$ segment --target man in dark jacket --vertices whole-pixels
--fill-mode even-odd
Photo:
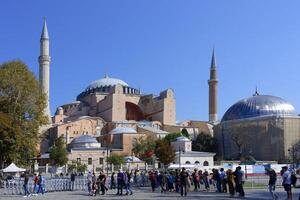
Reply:
[[[122,195],[123,191],[124,181],[124,177],[125,179],[124,173],[119,170],[118,174],[117,175],[117,186],[118,188],[117,195]]]
[[[184,167],[183,167],[181,172],[180,173],[179,177],[180,177],[181,194],[182,197],[183,195],[184,193],[184,196],[187,196],[187,191],[188,179],[189,175],[186,171]]]
[[[236,192],[238,192],[240,197],[244,197],[245,195],[243,187],[244,182],[243,177],[244,174],[243,173],[241,170],[241,167],[239,166],[237,167],[236,168],[236,169],[233,174],[234,174],[235,178],[236,188]]]

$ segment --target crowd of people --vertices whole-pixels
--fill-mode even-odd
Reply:
[[[28,187],[29,177],[27,173],[25,173],[24,176],[24,180],[23,187],[25,195],[24,197],[28,197],[32,195],[36,196],[36,195],[40,194],[38,193],[44,194],[45,190],[45,179],[41,172],[39,175],[35,174],[34,175],[34,186],[33,191],[31,194]]]
[[[152,170],[147,173],[141,172],[137,170],[113,172],[110,176],[109,183],[106,174],[101,171],[98,176],[94,173],[89,172],[87,176],[87,186],[89,195],[93,196],[100,195],[105,195],[109,188],[112,190],[116,190],[116,195],[133,195],[132,185],[139,186],[146,186],[148,181],[150,182],[153,193],[158,190],[162,193],[171,192],[176,192],[183,196],[187,196],[189,191],[209,191],[214,190],[220,193],[229,193],[230,197],[234,197],[237,192],[240,198],[245,198],[244,185],[246,176],[239,165],[234,171],[230,169],[225,171],[223,168],[217,169],[213,169],[210,173],[206,170],[197,170],[189,171],[184,168],[180,170],[168,171],[158,171]],[[285,166],[283,166],[280,174],[282,177],[282,185],[287,195],[287,199],[292,199],[292,186],[296,184],[297,179],[296,175],[300,173],[300,169],[295,171]],[[23,187],[26,197],[33,195],[44,194],[45,190],[45,177],[40,173],[39,175],[35,174],[33,179],[34,185],[33,192],[30,194],[28,187],[29,176],[25,172],[24,177],[24,183]],[[272,199],[278,199],[278,196],[275,191],[277,180],[277,174],[274,169],[268,168],[265,173],[269,176],[268,188]],[[77,173],[71,173],[70,178],[70,190],[74,190],[74,184]]]
[[[132,188],[131,190],[131,185],[133,182],[133,171],[129,172],[130,171],[122,172],[120,169],[117,174],[114,171],[111,176],[109,185],[110,185],[110,190],[117,189],[117,191],[116,195],[123,195],[123,188],[125,191],[125,195],[132,195],[133,193]],[[94,196],[98,194],[104,195],[108,190],[107,183],[106,184],[107,179],[106,175],[101,171],[99,176],[98,177],[93,173],[89,172],[87,177],[88,183],[88,189],[89,195]]]
[[[149,172],[149,179],[151,183],[151,187],[153,192],[158,188],[160,188],[160,191],[163,193],[168,191],[171,192],[175,191],[181,194],[181,196],[187,196],[188,191],[210,191],[211,187],[215,188],[217,192],[227,193],[227,187],[232,198],[237,191],[240,197],[244,197],[245,195],[243,187],[244,181],[244,175],[242,171],[241,172],[241,167],[237,167],[235,171],[230,170],[230,169],[225,172],[223,168],[219,169],[212,169],[212,174],[205,170],[204,171],[195,169],[193,172],[189,172],[184,168],[181,169],[181,171],[176,170],[174,171],[168,171],[164,172],[152,171]]]

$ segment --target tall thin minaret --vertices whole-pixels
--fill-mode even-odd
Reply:
[[[44,111],[49,120],[49,123],[51,123],[51,116],[49,100],[49,92],[50,74],[49,70],[50,68],[50,64],[49,45],[49,38],[46,21],[45,19],[42,32],[40,40],[40,55],[38,59],[39,61],[39,82],[41,91],[46,94],[47,98],[47,102],[46,100],[47,105]]]
[[[217,86],[218,82],[217,77],[216,63],[214,50],[213,48],[212,57],[210,71],[210,79],[208,80],[209,88],[209,122],[214,123],[218,120],[217,113]]]

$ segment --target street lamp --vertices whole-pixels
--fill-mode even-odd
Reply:
[[[107,177],[109,173],[108,160],[108,153],[113,151],[108,149],[110,148],[107,146],[106,147],[106,167]],[[102,152],[104,157],[105,154],[105,151]]]
[[[179,171],[181,168],[181,148],[179,146]]]

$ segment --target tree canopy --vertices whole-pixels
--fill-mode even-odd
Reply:
[[[155,154],[159,161],[165,165],[167,165],[171,163],[175,160],[175,152],[174,150],[168,141],[163,139],[159,139],[155,141],[157,142],[156,143]]]
[[[46,96],[40,92],[39,85],[34,75],[22,61],[10,61],[0,65],[0,142],[0,163],[3,167],[4,162],[8,164],[12,162],[25,166],[28,165],[30,159],[37,154],[37,147],[39,136],[39,127],[47,122],[47,118],[43,115],[43,111],[46,105]]]
[[[186,136],[184,137],[190,138],[190,136],[186,128],[183,128],[181,131],[182,136]]]
[[[50,159],[53,161],[54,165],[61,166],[65,165],[66,164],[68,160],[66,147],[63,136],[59,136],[55,141],[54,144],[51,148],[50,153]]]
[[[70,164],[68,164],[68,172],[71,173],[69,172],[74,172],[75,169],[76,172],[80,172],[84,173],[87,169],[87,165],[78,161],[72,160],[72,163]]]
[[[166,135],[166,136],[162,139],[168,142],[169,143],[170,143],[176,140],[177,137],[181,136],[181,135],[180,131],[179,133],[170,133]]]
[[[154,153],[155,145],[155,141],[150,137],[141,137],[137,139],[136,138],[133,145],[133,149],[132,150],[135,155],[136,156],[142,160],[149,164],[150,163],[152,162],[152,157]]]
[[[124,164],[124,160],[122,156],[116,154],[112,154],[108,157],[107,162],[110,164],[112,164],[117,166],[123,164]]]
[[[192,150],[195,151],[213,152],[216,152],[217,148],[217,142],[215,138],[214,138],[210,135],[204,133],[199,133],[194,141],[192,141]]]

